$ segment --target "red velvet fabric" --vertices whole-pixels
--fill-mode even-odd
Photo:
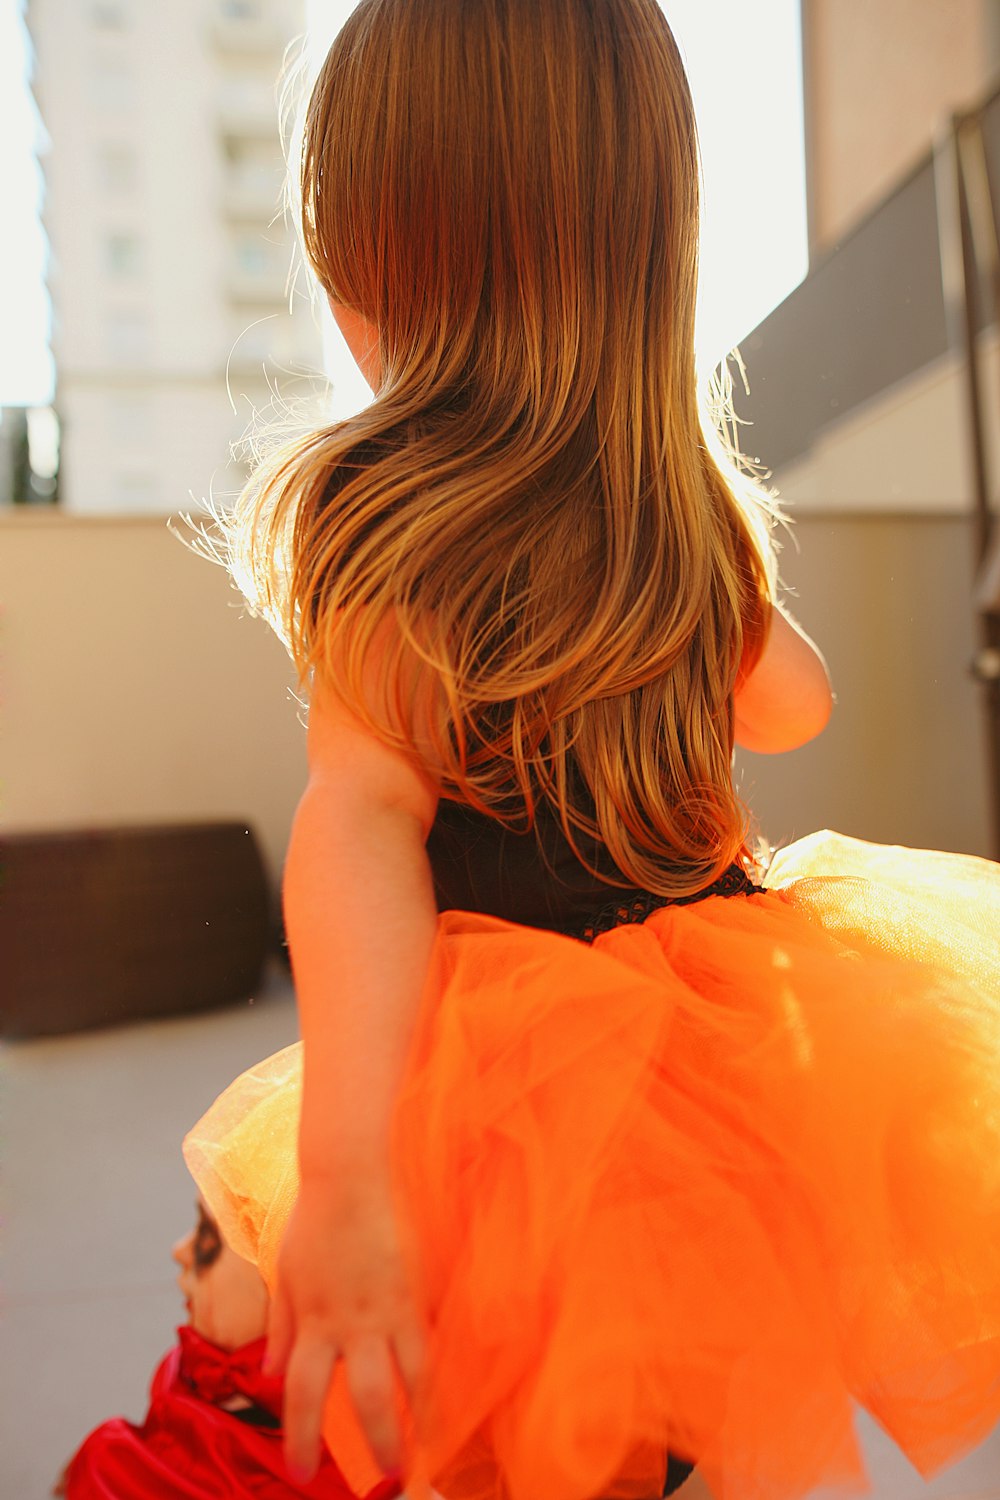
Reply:
[[[141,1427],[117,1417],[106,1422],[89,1435],[69,1465],[64,1482],[69,1500],[223,1500],[385,1500],[399,1494],[399,1484],[386,1480],[363,1497],[356,1497],[330,1456],[326,1455],[314,1480],[302,1485],[287,1475],[282,1457],[282,1429],[250,1425],[221,1405],[238,1396],[279,1417],[282,1397],[281,1378],[263,1376],[261,1366],[266,1342],[262,1339],[229,1354],[204,1339],[187,1326],[178,1330],[179,1341],[158,1367],[152,1381],[150,1407]]]

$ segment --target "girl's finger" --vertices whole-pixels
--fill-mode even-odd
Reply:
[[[268,1316],[266,1336],[267,1340],[264,1361],[264,1373],[272,1375],[281,1375],[286,1367],[292,1344],[294,1327],[289,1302],[280,1285],[271,1300]]]
[[[344,1355],[348,1387],[359,1420],[377,1462],[386,1474],[397,1474],[402,1467],[402,1444],[394,1397],[393,1362],[388,1343],[384,1337],[370,1333],[353,1340]]]
[[[315,1476],[320,1460],[320,1437],[323,1409],[338,1352],[335,1345],[326,1339],[303,1332],[297,1339],[287,1364],[284,1401],[285,1451],[287,1467],[298,1482],[308,1482]]]

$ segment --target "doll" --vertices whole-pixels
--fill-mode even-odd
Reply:
[[[269,1298],[258,1270],[229,1247],[204,1202],[198,1200],[196,1226],[172,1248],[179,1269],[178,1282],[189,1320],[177,1330],[177,1342],[153,1375],[146,1419],[139,1426],[117,1417],[105,1422],[88,1436],[52,1491],[68,1500],[190,1500],[213,1497],[228,1500],[359,1500],[388,1500],[399,1493],[398,1486],[384,1481],[367,1490],[355,1491],[327,1452],[309,1484],[298,1484],[289,1477],[282,1457],[282,1378],[262,1372]]]

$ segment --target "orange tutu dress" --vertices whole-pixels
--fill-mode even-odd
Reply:
[[[396,1180],[420,1246],[417,1275],[431,1325],[427,1382],[415,1414],[413,1486],[429,1479],[449,1500],[573,1500],[662,1494],[666,1451],[696,1460],[717,1500],[791,1500],[822,1484],[865,1491],[851,1402],[863,1404],[925,1475],[956,1459],[1000,1422],[1000,867],[971,857],[880,847],[824,832],[781,851],[762,878],[764,890],[665,907],[586,942],[469,911],[444,911],[394,1126]],[[300,1050],[293,1046],[238,1078],[186,1139],[187,1161],[229,1242],[272,1278],[280,1236],[296,1191],[295,1145],[300,1095]],[[349,1482],[360,1491],[378,1477],[338,1376],[327,1407],[326,1437]]]

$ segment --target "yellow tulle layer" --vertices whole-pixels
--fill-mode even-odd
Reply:
[[[422,1256],[415,1270],[432,1328],[428,1380],[418,1408],[412,1480],[432,1479],[449,1500],[573,1500],[661,1494],[666,1449],[697,1460],[717,1500],[785,1500],[824,1484],[864,1490],[850,1401],[864,1404],[925,1474],[956,1458],[1000,1421],[1000,869],[969,857],[878,847],[823,833],[786,849],[771,864],[764,893],[667,908],[585,944],[476,914],[444,913],[395,1123],[395,1171]],[[231,1242],[272,1277],[280,1235],[296,1192],[295,1143],[301,1084],[301,1054],[293,1047],[242,1075],[187,1138],[187,1161]],[[378,1477],[338,1380],[327,1409],[326,1437],[359,1491]]]

